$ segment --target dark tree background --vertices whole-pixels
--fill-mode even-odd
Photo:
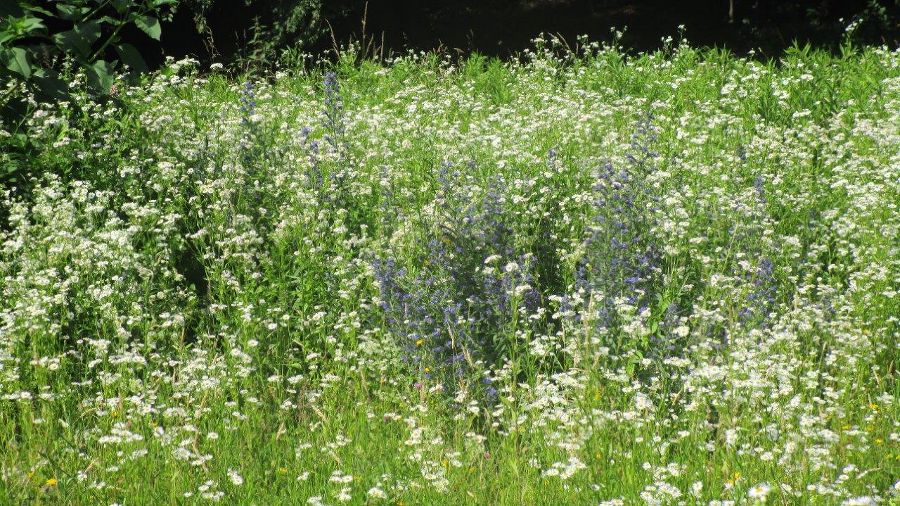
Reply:
[[[271,60],[287,47],[302,48],[313,53],[332,48],[333,39],[345,43],[350,37],[361,38],[364,19],[366,35],[374,36],[377,46],[384,45],[384,52],[436,48],[505,56],[530,46],[530,40],[540,32],[557,33],[572,44],[580,33],[589,35],[592,40],[609,40],[609,27],[628,27],[621,44],[633,50],[651,50],[660,46],[663,36],[677,36],[679,24],[685,26],[687,38],[695,45],[725,47],[740,54],[752,49],[765,56],[775,56],[795,42],[834,50],[845,37],[846,26],[857,21],[852,37],[856,43],[897,45],[900,41],[900,0],[814,0],[810,1],[748,0],[448,0],[431,2],[414,0],[186,0],[172,22],[163,27],[162,53],[174,56],[192,55],[206,61]]]

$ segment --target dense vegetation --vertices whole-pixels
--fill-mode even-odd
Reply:
[[[433,53],[411,53],[379,64],[346,51],[335,65],[286,68],[271,79],[231,79],[189,61],[171,62],[136,86],[117,79],[115,96],[94,100],[84,71],[74,70],[70,101],[45,103],[11,80],[0,96],[29,103],[29,114],[15,133],[30,139],[29,184],[3,188],[0,247],[0,497],[8,504],[189,504],[219,501],[238,504],[633,504],[896,504],[900,471],[897,365],[900,261],[900,51],[871,48],[835,56],[797,48],[769,64],[681,45],[630,58],[617,48],[584,42],[576,55],[540,39],[521,61],[504,62],[474,56],[458,61]]]

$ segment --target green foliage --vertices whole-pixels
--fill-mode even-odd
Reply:
[[[852,23],[845,29],[849,39],[857,43],[877,43],[888,44],[900,42],[899,36],[900,30],[900,0],[868,0],[864,9],[854,17]]]
[[[36,101],[71,101],[73,97],[69,84],[73,75],[83,70],[91,93],[99,95],[114,94],[115,73],[127,69],[139,73],[149,70],[139,50],[121,39],[122,30],[133,25],[157,42],[161,35],[160,19],[170,19],[179,0],[71,0],[56,2],[51,7],[42,2],[25,0],[0,6],[0,81],[11,83],[0,97],[0,109],[5,127],[12,131],[11,138],[0,141],[7,153],[0,159],[0,182],[13,182],[21,185],[33,154],[30,139],[18,132]],[[24,87],[16,87],[15,82],[24,82]]]
[[[140,53],[133,45],[122,42],[120,32],[132,24],[158,42],[161,34],[160,18],[169,19],[177,6],[179,0],[68,0],[55,3],[52,9],[45,8],[43,2],[22,1],[2,7],[0,27],[0,77],[21,79],[31,82],[46,97],[60,99],[65,97],[65,86],[59,72],[62,59],[70,59],[86,71],[92,88],[99,93],[109,93],[114,80],[114,72],[124,65],[135,71],[145,71],[147,67]]]
[[[28,164],[52,169],[27,196],[0,193],[8,215],[0,243],[0,504],[598,504],[893,504],[897,502],[897,298],[900,183],[896,177],[900,116],[900,51],[849,48],[839,57],[799,46],[770,64],[678,44],[667,52],[633,56],[587,41],[578,56],[533,51],[523,63],[412,54],[379,64],[346,52],[332,73],[291,69],[270,80],[199,74],[192,61],[173,62],[138,86],[123,85],[117,100],[98,100],[77,80],[68,103],[40,103],[17,132],[34,147]],[[488,354],[466,345],[466,336],[496,348]]]
[[[272,62],[281,50],[292,45],[303,45],[308,42],[313,42],[325,35],[327,28],[325,17],[325,3],[321,0],[281,0],[272,9],[272,22],[268,24],[261,24],[258,18],[254,24],[252,37],[248,42],[246,49],[236,62],[240,64],[259,66]]]
[[[96,100],[77,79],[69,103],[38,103],[16,135],[35,146],[27,163],[48,171],[29,196],[0,194],[8,213],[0,247],[0,504],[511,504],[893,504],[897,502],[897,298],[900,183],[896,176],[900,114],[900,51],[849,48],[839,57],[800,46],[770,64],[678,44],[664,53],[630,56],[587,40],[579,56],[534,50],[524,62],[411,54],[380,65],[347,51],[332,72],[296,70],[268,80],[199,74],[191,61],[173,62],[138,86],[123,84],[117,100]]]
[[[238,34],[237,47],[234,53],[225,56],[235,68],[243,70],[254,69],[271,69],[286,53],[291,57],[296,57],[297,51],[303,51],[323,40],[328,35],[330,27],[329,23],[346,19],[353,12],[362,10],[364,3],[359,0],[244,0],[244,6],[238,8],[248,13],[246,22],[238,24],[234,31]],[[197,30],[206,38],[207,50],[214,55],[219,51],[216,42],[235,35],[215,29],[211,18],[214,7],[228,5],[233,0],[184,0],[185,6],[193,12]]]

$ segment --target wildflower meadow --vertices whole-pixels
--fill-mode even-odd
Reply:
[[[34,98],[18,132],[0,131],[0,137],[26,134],[34,146],[27,182],[0,188],[0,504],[289,504],[900,505],[900,329],[900,49],[847,47],[835,54],[797,47],[769,61],[673,41],[654,53],[635,54],[583,39],[573,49],[550,37],[511,60],[430,52],[371,59],[349,46],[331,63],[303,57],[271,74],[235,76],[188,60],[172,61],[137,84],[115,81],[108,99],[91,99],[83,71],[71,68],[70,100],[46,104]],[[0,90],[2,100],[28,92],[12,80]]]

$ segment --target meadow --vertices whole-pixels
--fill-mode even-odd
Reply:
[[[29,184],[2,188],[0,240],[0,504],[592,504],[597,505],[900,504],[900,409],[897,364],[900,342],[900,49],[847,47],[838,55],[798,47],[769,62],[675,42],[652,54],[628,54],[613,44],[582,42],[576,49],[538,38],[533,49],[510,61],[412,52],[376,62],[350,47],[332,64],[301,57],[272,75],[235,77],[189,60],[171,62],[136,86],[118,82],[110,100],[96,101],[85,91],[84,76],[72,74],[72,101],[50,104],[32,100],[28,120],[2,138],[25,134],[34,146]],[[9,82],[0,97],[28,95],[19,83]]]

